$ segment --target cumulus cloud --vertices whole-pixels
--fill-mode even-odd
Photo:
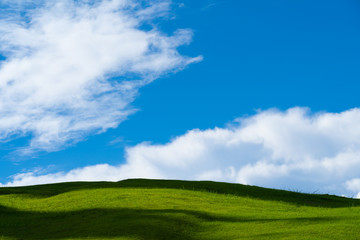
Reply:
[[[90,166],[73,170],[67,173],[60,173],[43,175],[31,172],[14,176],[14,180],[5,185],[26,185],[64,181],[103,180],[116,181],[121,179],[142,177],[147,178],[181,179],[196,180],[211,180],[233,182],[307,192],[332,193],[342,195],[353,196],[360,192],[360,178],[358,170],[360,166],[360,130],[358,126],[360,119],[360,109],[355,108],[341,113],[310,113],[308,109],[302,108],[291,108],[284,112],[275,110],[262,111],[250,117],[236,119],[233,123],[226,127],[203,130],[195,129],[173,139],[165,144],[142,143],[126,149],[126,163],[117,166],[103,165]]]
[[[201,57],[193,58],[181,56],[176,47],[190,43],[193,33],[187,29],[180,29],[171,35],[164,34],[151,24],[153,19],[166,15],[170,9],[170,1],[148,1],[147,5],[140,1],[122,0],[101,0],[87,1],[61,0],[57,1],[2,1],[1,4],[6,5],[2,10],[0,18],[0,54],[6,58],[0,62],[0,141],[7,141],[20,136],[32,136],[29,145],[22,153],[40,150],[53,151],[81,140],[88,135],[102,132],[115,127],[135,111],[128,105],[134,100],[140,87],[167,73],[179,70],[195,61],[199,61]]]
[[[360,198],[360,178],[356,178],[346,181],[346,185],[347,189],[351,190],[353,192],[358,192],[358,195],[357,193],[356,198]]]

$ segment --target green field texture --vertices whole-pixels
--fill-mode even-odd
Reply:
[[[307,194],[235,184],[204,181],[188,181],[133,179],[117,182],[82,182],[53,184],[24,187],[0,188],[0,240],[21,239],[123,239],[142,240],[173,239],[190,240],[203,239],[216,240],[239,239],[301,239],[305,240],[328,239],[360,239],[360,200],[328,195]]]

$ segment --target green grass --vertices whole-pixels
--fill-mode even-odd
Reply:
[[[201,239],[218,240],[233,239],[360,239],[360,201],[336,196],[306,194],[226,183],[134,179],[115,183],[103,182],[94,182],[66,183],[14,188],[0,188],[0,239],[138,239],[172,239],[190,240]]]

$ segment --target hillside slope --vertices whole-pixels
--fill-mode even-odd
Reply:
[[[84,182],[52,184],[26,187],[0,188],[0,239],[143,239],[207,239],[211,240],[230,239],[360,239],[360,201],[336,196],[306,194],[235,184],[202,181],[198,182],[188,181],[132,179],[114,183],[108,182]]]

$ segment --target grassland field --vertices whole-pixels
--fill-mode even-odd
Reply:
[[[110,182],[83,182],[52,184],[24,187],[0,188],[0,240],[67,239],[84,239],[159,240],[164,239],[195,240],[199,239],[217,240],[240,239],[271,239],[312,240],[323,239],[360,240],[360,200],[329,195],[307,194],[228,183],[163,180],[132,179],[114,183]]]

